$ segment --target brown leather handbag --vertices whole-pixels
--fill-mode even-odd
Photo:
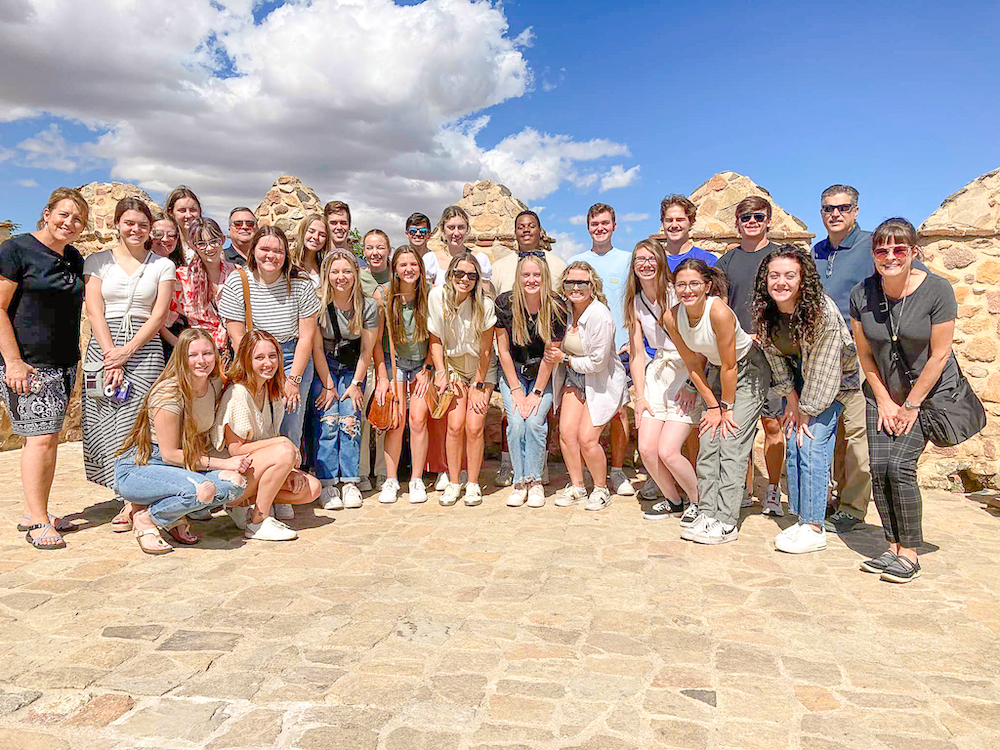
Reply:
[[[390,387],[382,404],[378,403],[374,393],[370,398],[367,409],[367,418],[372,428],[380,432],[395,430],[400,425],[402,417],[402,409],[396,394],[394,377],[390,382]],[[385,317],[385,323],[390,352],[390,359],[393,375],[395,371],[395,350],[388,306],[383,305],[383,310]]]

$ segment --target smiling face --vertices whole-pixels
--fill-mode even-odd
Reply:
[[[793,258],[779,257],[771,260],[768,265],[766,281],[768,294],[781,309],[788,308],[789,313],[798,300],[801,283],[801,268],[799,262]]]
[[[615,230],[616,224],[610,212],[605,211],[597,214],[588,220],[588,230],[595,244],[600,244],[610,242],[612,235]]]
[[[750,209],[737,216],[737,229],[740,235],[741,239],[746,240],[759,241],[763,239],[771,224],[771,218],[767,217],[765,209]]]
[[[363,254],[372,272],[382,272],[386,270],[389,256],[389,247],[387,242],[381,234],[371,233],[364,238]]]
[[[580,268],[573,268],[568,272],[563,285],[564,296],[574,305],[581,305],[586,303],[592,299],[592,282],[590,273],[586,269]]]
[[[395,264],[395,272],[402,282],[409,284],[414,284],[418,283],[423,269],[422,261],[414,253],[404,252],[397,256]]]
[[[44,228],[56,242],[68,244],[76,240],[87,225],[76,203],[69,199],[62,199],[51,209],[46,209],[43,213],[42,219],[44,224]]]
[[[878,273],[885,278],[896,278],[908,275],[916,252],[915,248],[901,241],[897,241],[879,245],[872,250],[875,267]]]
[[[478,281],[478,272],[474,264],[466,260],[462,260],[457,263],[452,272],[451,277],[455,289],[463,298],[474,290]]]
[[[175,250],[179,241],[179,235],[173,222],[167,219],[161,219],[154,222],[151,228],[150,234],[151,248],[153,252],[162,257],[169,257]]]
[[[699,272],[691,269],[685,269],[676,273],[674,282],[675,290],[681,303],[688,307],[697,304],[705,299],[707,292],[707,284]]]
[[[349,215],[344,212],[332,212],[326,216],[329,225],[332,242],[337,246],[343,246],[346,242],[351,228]]]
[[[257,226],[256,218],[250,211],[240,211],[233,214],[230,220],[229,231],[229,235],[233,244],[245,246],[249,243]]]
[[[353,290],[355,282],[354,271],[352,264],[346,259],[341,258],[333,261],[329,268],[329,281],[335,293],[343,293],[350,294]]]
[[[262,383],[272,379],[281,365],[281,356],[272,342],[267,340],[257,341],[251,354],[251,368],[258,381]]]
[[[682,244],[688,241],[691,227],[691,223],[686,213],[682,207],[678,205],[670,205],[665,212],[661,223],[664,234],[670,242],[675,243]]]
[[[306,230],[304,237],[304,249],[309,253],[313,255],[320,252],[326,247],[327,241],[327,232],[325,222],[317,219],[312,222]]]
[[[216,361],[215,348],[211,342],[198,337],[190,343],[187,356],[188,367],[195,378],[204,380],[210,377],[215,368]]]
[[[658,264],[657,259],[653,252],[644,247],[640,247],[633,253],[632,264],[633,271],[639,279],[649,281],[655,279],[658,268]]]
[[[822,199],[821,210],[822,221],[830,234],[846,234],[852,229],[857,219],[858,207],[854,205],[852,197],[846,193],[837,193]]]
[[[543,282],[541,267],[539,262],[532,258],[528,258],[521,263],[520,282],[526,295],[531,296],[540,294],[542,288]]]
[[[148,218],[141,212],[134,210],[127,210],[121,216],[116,226],[125,245],[130,248],[143,247],[149,235],[151,227]]]
[[[449,248],[455,251],[464,248],[464,244],[468,231],[468,227],[464,219],[460,216],[454,216],[446,221],[442,228],[445,241]]]
[[[214,237],[207,231],[202,231],[201,238],[195,241],[192,246],[205,265],[213,265],[219,261],[222,255],[222,249],[224,242],[223,238]]]
[[[406,231],[409,243],[413,248],[419,251],[426,247],[431,231],[429,225],[421,224],[408,227]]]
[[[184,197],[177,200],[174,204],[172,211],[173,216],[180,226],[183,233],[187,233],[190,223],[195,219],[201,217],[201,210],[196,200],[188,197]]]
[[[262,236],[253,250],[257,266],[261,272],[269,276],[280,275],[286,256],[286,251],[283,244],[279,238],[274,236]]]
[[[515,227],[515,235],[520,251],[532,251],[538,249],[540,244],[541,232],[538,222],[532,215],[524,215],[517,219]]]

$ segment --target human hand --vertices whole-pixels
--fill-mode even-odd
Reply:
[[[284,383],[283,392],[286,400],[285,413],[291,413],[296,412],[301,404],[301,399],[298,384],[294,383],[290,379],[286,378]]]
[[[364,396],[359,386],[355,384],[351,384],[340,398],[341,402],[345,399],[350,399],[355,410],[360,413],[363,409]]]
[[[564,362],[566,358],[565,352],[557,345],[551,343],[546,346],[545,353],[543,358],[545,362],[552,364],[559,364]]]
[[[532,393],[531,393],[521,399],[521,404],[517,407],[523,419],[527,419],[535,413],[541,401],[541,397]]]
[[[12,390],[19,395],[25,395],[30,392],[30,380],[32,375],[38,375],[37,369],[22,360],[16,360],[6,367],[5,378],[6,385]]]
[[[678,412],[682,415],[686,415],[693,412],[698,397],[697,393],[686,388],[681,388],[674,399]]]
[[[104,354],[103,358],[105,369],[114,368],[122,368],[128,361],[133,354],[130,348],[127,344],[126,346],[114,348]]]
[[[431,382],[431,378],[429,372],[426,370],[421,370],[414,379],[412,395],[416,398],[424,398]]]

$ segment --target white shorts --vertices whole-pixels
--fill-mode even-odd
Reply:
[[[645,397],[652,411],[652,418],[661,421],[669,421],[695,425],[700,419],[700,409],[697,405],[689,414],[681,414],[678,410],[674,399],[683,386],[688,376],[688,371],[679,353],[674,350],[661,349],[647,366],[645,373]]]

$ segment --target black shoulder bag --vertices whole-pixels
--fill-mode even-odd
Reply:
[[[343,339],[336,308],[332,302],[328,305],[327,314],[329,315],[334,334],[334,340],[331,346],[327,345],[327,349],[340,364],[349,367],[357,365],[361,351],[361,342],[360,337],[356,339]]]

